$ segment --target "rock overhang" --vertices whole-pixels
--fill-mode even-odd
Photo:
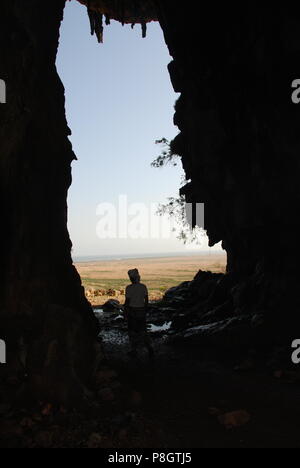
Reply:
[[[103,42],[103,20],[108,25],[111,19],[122,23],[122,25],[127,24],[131,24],[133,28],[135,24],[140,24],[142,27],[142,34],[144,38],[146,34],[147,23],[158,20],[157,9],[154,1],[150,0],[78,0],[79,2],[87,7],[89,17],[91,26],[91,35],[95,33],[99,42]]]

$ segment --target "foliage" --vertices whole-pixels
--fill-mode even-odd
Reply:
[[[185,196],[182,195],[177,198],[169,197],[167,204],[160,204],[157,213],[161,216],[167,215],[175,221],[178,227],[173,229],[174,232],[178,231],[177,238],[185,243],[183,244],[194,243],[201,244],[201,240],[205,235],[205,231],[197,226],[193,228],[190,225],[187,219],[186,212],[186,203]],[[161,153],[151,164],[152,167],[157,168],[161,168],[169,164],[177,167],[179,157],[172,149],[172,144],[164,137],[154,143],[162,145],[163,149]],[[187,184],[187,182],[184,176],[182,179],[182,185]]]
[[[160,145],[162,146],[162,150],[160,155],[151,163],[151,166],[156,168],[160,168],[170,163],[174,166],[177,166],[177,160],[181,157],[178,155],[173,153],[171,146],[171,143],[165,138],[161,138],[160,140],[156,140],[154,144]]]

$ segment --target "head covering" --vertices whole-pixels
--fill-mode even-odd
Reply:
[[[132,282],[136,283],[140,281],[140,277],[138,269],[134,268],[136,269],[132,269],[128,271],[128,275],[130,279]]]

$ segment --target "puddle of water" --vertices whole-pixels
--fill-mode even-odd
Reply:
[[[94,312],[96,316],[101,316],[105,313],[104,312],[102,309],[98,308],[93,310],[95,311]]]
[[[172,321],[169,322],[165,322],[163,325],[159,326],[152,324],[150,324],[149,331],[153,333],[157,332],[168,331],[170,329]]]

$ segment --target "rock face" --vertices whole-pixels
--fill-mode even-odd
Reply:
[[[79,0],[79,2],[87,6],[91,10],[106,16],[107,19],[113,19],[122,23],[131,23],[133,24],[157,20],[157,10],[155,0],[124,0],[121,2],[114,0]]]
[[[175,153],[181,155],[188,182],[182,190],[188,202],[205,202],[205,223],[211,246],[222,240],[228,256],[228,272],[239,275],[240,289],[252,297],[253,304],[260,309],[292,327],[298,322],[299,296],[297,291],[299,255],[296,248],[299,235],[299,224],[296,216],[300,193],[298,186],[299,170],[299,107],[292,103],[292,81],[299,76],[300,42],[298,31],[300,18],[284,7],[253,6],[236,8],[234,12],[224,5],[214,11],[214,6],[201,7],[201,15],[189,5],[187,19],[183,22],[181,4],[168,1],[158,3],[160,20],[170,52],[174,59],[169,67],[174,90],[181,93],[177,102],[174,121],[181,131],[172,144]]]
[[[122,24],[129,23],[134,27],[136,23],[140,23],[142,27],[142,36],[146,38],[147,26],[148,22],[157,20],[157,10],[155,1],[151,0],[122,0],[122,2],[114,0],[79,0],[80,3],[87,6],[87,9],[91,27],[91,35],[96,34],[99,43],[103,42],[104,20],[106,25],[110,24],[111,19],[121,22]]]
[[[145,7],[142,25],[158,16],[173,60],[168,68],[175,91],[182,93],[176,104],[175,122],[181,133],[173,143],[174,150],[181,155],[188,183],[182,190],[188,201],[206,203],[206,225],[211,245],[222,240],[228,255],[228,273],[236,276],[235,310],[249,304],[291,330],[298,321],[298,254],[296,250],[300,227],[297,218],[299,202],[299,108],[291,103],[291,82],[300,76],[299,17],[285,7],[242,6],[233,13],[225,7],[212,7],[189,4],[185,18],[181,3],[172,0],[139,2],[116,2],[107,0],[100,3],[100,14],[106,14],[102,7],[107,5],[113,17],[121,18],[125,10],[125,21],[133,21],[131,6]],[[0,275],[0,338],[6,340],[11,373],[19,375],[26,371],[35,390],[46,397],[49,381],[57,390],[50,398],[64,400],[66,394],[77,383],[78,395],[88,384],[101,356],[96,341],[98,326],[83,290],[79,276],[71,261],[71,243],[67,229],[67,192],[71,182],[71,162],[75,157],[68,139],[69,131],[65,117],[64,90],[56,71],[55,61],[65,1],[11,0],[0,5],[0,78],[7,84],[7,104],[0,104],[0,196],[2,223],[0,248],[2,264]],[[61,369],[72,370],[62,377]]]
[[[59,0],[50,4],[33,0],[25,3],[17,0],[0,6],[0,47],[1,79],[5,80],[7,87],[7,104],[0,105],[0,197],[2,221],[1,228],[0,334],[7,344],[7,360],[10,373],[22,376],[26,370],[42,399],[52,381],[53,398],[62,399],[71,388],[79,394],[83,386],[88,383],[99,356],[96,341],[98,325],[91,308],[85,297],[80,278],[72,263],[71,254],[71,243],[67,229],[67,192],[71,182],[71,162],[75,157],[68,139],[69,130],[66,122],[64,104],[64,89],[56,71],[55,62],[58,44],[60,23],[63,16],[64,0]],[[68,374],[63,375],[63,370],[68,368]]]
[[[270,344],[274,339],[270,322],[270,318],[265,316],[264,311],[258,309],[257,304],[248,297],[244,296],[242,301],[240,301],[242,287],[239,283],[239,276],[228,273],[224,275],[200,270],[192,281],[185,282],[167,291],[161,302],[154,305],[159,309],[173,312],[168,316],[171,320],[171,329],[169,333],[169,343],[189,345],[212,345],[219,348],[241,350],[253,347]]]

